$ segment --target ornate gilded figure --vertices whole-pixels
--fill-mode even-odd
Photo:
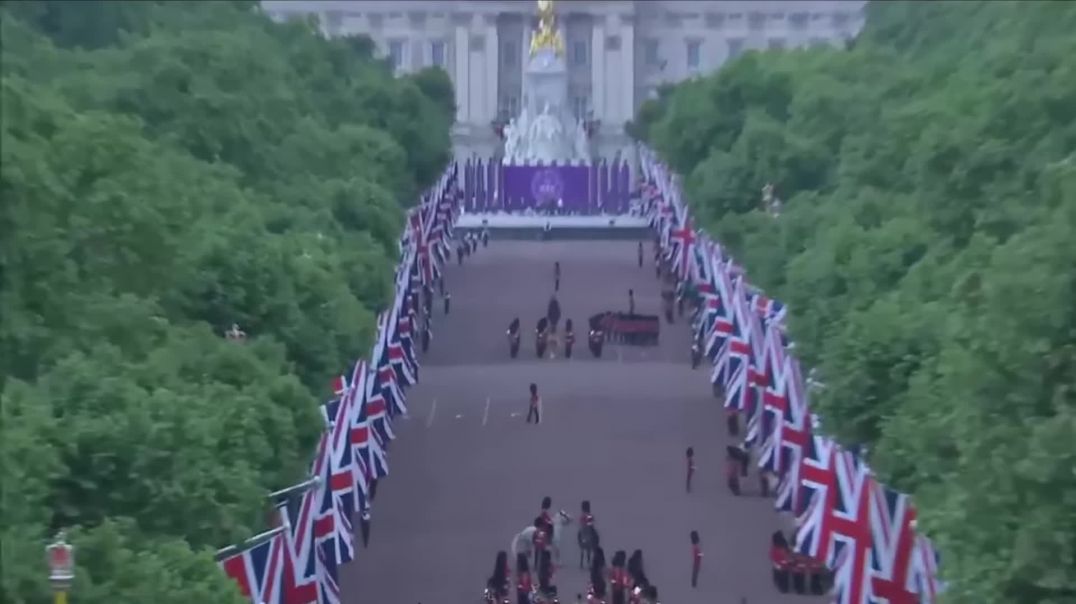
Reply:
[[[538,0],[539,28],[532,35],[530,53],[533,57],[540,49],[553,49],[557,55],[562,55],[564,51],[564,42],[556,28],[553,0]]]

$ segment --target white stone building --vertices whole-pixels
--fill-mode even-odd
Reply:
[[[595,151],[606,158],[631,146],[622,128],[642,102],[654,94],[658,86],[716,70],[731,58],[749,49],[789,49],[815,45],[841,45],[856,35],[863,25],[864,0],[564,0],[554,3],[564,39],[569,73],[570,102],[577,115],[601,120]],[[499,152],[500,143],[491,124],[497,119],[516,115],[521,105],[522,75],[538,5],[532,0],[262,0],[263,9],[274,19],[315,14],[327,35],[368,35],[401,73],[432,66],[444,67],[455,84],[458,110],[454,134],[457,157],[490,156]]]

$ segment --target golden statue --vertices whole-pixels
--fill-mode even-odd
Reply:
[[[539,27],[532,35],[530,49],[531,56],[535,55],[540,49],[552,49],[560,57],[564,52],[564,42],[556,28],[553,0],[538,0]]]

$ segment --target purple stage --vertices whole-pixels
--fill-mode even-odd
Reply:
[[[464,207],[467,212],[480,212],[541,210],[555,208],[558,200],[563,200],[563,212],[588,215],[603,213],[620,214],[628,212],[631,193],[630,169],[627,162],[622,160],[610,162],[602,161],[592,165],[504,166],[493,160],[476,159],[463,162],[460,169],[463,175]]]

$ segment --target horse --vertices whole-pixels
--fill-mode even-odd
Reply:
[[[594,550],[600,545],[600,536],[593,524],[580,526],[577,532],[577,541],[580,551],[580,569],[588,567],[591,563]]]
[[[553,534],[549,544],[555,560],[559,561],[560,553],[559,544],[566,526],[570,524],[574,519],[561,508],[552,518]],[[511,552],[514,559],[520,552],[526,553],[528,557],[532,557],[535,526],[528,526],[521,531],[511,540]]]

